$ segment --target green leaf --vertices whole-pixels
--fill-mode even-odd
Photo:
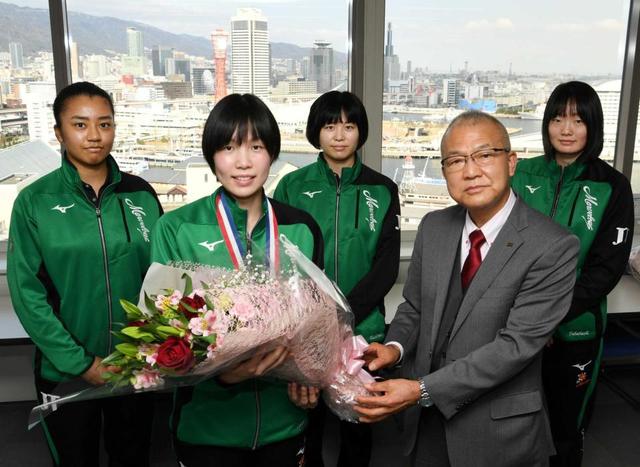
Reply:
[[[209,299],[206,295],[205,295],[204,299],[208,309],[210,310],[214,310],[215,309],[214,305]]]
[[[139,308],[134,304],[124,299],[120,299],[120,303],[122,307],[126,313],[129,321],[137,321],[145,318],[145,316]]]
[[[127,356],[135,358],[136,357],[138,353],[138,349],[136,345],[129,343],[122,343],[115,346],[118,351]]]
[[[183,330],[181,330],[177,329],[171,326],[162,326],[162,325],[156,327],[156,332],[165,334],[168,336],[173,336],[180,337],[185,334]]]
[[[118,339],[124,341],[126,341],[130,340],[130,339],[119,331],[111,331],[111,334],[117,338]]]
[[[147,343],[152,343],[155,339],[154,334],[145,330],[141,327],[133,326],[123,328],[121,332],[125,335],[137,340],[141,340]]]
[[[185,302],[181,302],[181,304],[185,309],[191,313],[197,314],[197,310],[192,307],[186,303]]]
[[[147,294],[145,290],[144,295],[144,300],[148,311],[153,315],[157,314],[157,310],[155,304],[155,303]]]
[[[123,353],[117,350],[116,350],[102,360],[102,364],[105,365],[109,364],[113,364],[113,362],[123,357]]]
[[[215,344],[216,340],[216,334],[209,334],[211,335],[199,337],[201,339],[209,343],[210,344]]]
[[[185,287],[183,292],[183,296],[186,296],[190,294],[193,290],[192,280],[190,276],[186,273],[185,272],[182,276],[182,277],[185,281]]]

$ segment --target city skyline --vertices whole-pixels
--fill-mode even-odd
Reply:
[[[460,0],[453,6],[443,0],[405,0],[388,2],[385,23],[394,23],[394,53],[398,55],[404,72],[408,60],[414,68],[427,68],[431,72],[455,72],[463,68],[466,61],[470,70],[498,70],[506,73],[511,68],[514,73],[552,73],[586,75],[620,75],[622,66],[623,43],[629,8],[629,0],[613,0],[607,3],[594,0],[555,2],[544,0],[529,5],[499,0],[480,5],[470,0]],[[215,3],[215,14],[207,14],[212,4],[203,0],[176,2],[165,0],[144,3],[114,0],[106,4],[88,5],[72,0],[67,1],[69,10],[100,16],[110,16],[141,22],[172,32],[208,37],[216,27],[226,28],[237,7],[259,7],[270,22],[270,41],[292,43],[310,48],[317,38],[331,42],[335,51],[346,51],[348,6],[346,0],[328,0],[321,2],[290,0],[240,2],[224,0]],[[45,0],[11,0],[15,5],[48,8]],[[153,2],[154,8],[147,7]]]

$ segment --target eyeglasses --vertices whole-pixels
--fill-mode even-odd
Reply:
[[[497,156],[504,152],[509,153],[511,149],[505,148],[487,148],[485,149],[480,149],[468,155],[454,155],[441,159],[442,168],[448,173],[453,173],[462,170],[467,163],[469,158],[473,160],[474,163],[480,167],[485,167],[493,164]]]

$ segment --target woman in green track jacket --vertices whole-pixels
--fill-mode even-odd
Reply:
[[[137,177],[120,172],[114,159],[109,155],[115,136],[114,111],[110,95],[89,82],[79,82],[64,88],[54,100],[55,133],[64,150],[61,167],[23,189],[14,203],[10,227],[8,255],[8,281],[13,306],[24,328],[36,345],[35,366],[36,391],[40,402],[50,401],[58,394],[67,392],[79,382],[95,385],[103,384],[101,360],[114,350],[115,342],[111,333],[115,324],[127,322],[119,303],[120,297],[136,301],[142,281],[149,264],[150,232],[162,210],[155,193],[148,183]],[[54,462],[59,465],[88,466],[98,465],[99,445],[102,417],[104,417],[105,445],[112,465],[146,466],[148,461],[153,401],[146,394],[73,403],[61,407],[42,422]]]
[[[627,179],[599,158],[603,145],[603,111],[595,89],[585,83],[573,81],[556,86],[547,103],[542,124],[542,132],[545,155],[519,161],[512,182],[513,188],[528,205],[548,215],[576,235],[581,242],[576,283],[571,308],[545,351],[543,363],[543,377],[550,415],[550,421],[557,453],[551,460],[551,466],[577,466],[581,465],[585,415],[595,387],[602,353],[603,335],[606,323],[606,296],[614,287],[623,273],[628,260],[633,236],[634,210],[631,187]]]
[[[183,260],[232,268],[250,251],[255,260],[266,260],[265,250],[278,247],[269,234],[275,227],[321,268],[323,258],[321,233],[315,221],[306,213],[268,198],[264,195],[263,186],[268,176],[271,163],[277,158],[280,148],[280,134],[274,117],[264,103],[256,96],[231,94],[218,102],[211,112],[204,128],[202,145],[203,155],[222,186],[212,194],[165,215],[158,223],[153,233],[152,260],[164,263]],[[286,356],[286,349],[280,347],[268,354],[256,356],[219,376],[189,388],[177,389],[172,423],[178,460],[185,466],[243,467],[298,466],[303,454],[303,434],[307,421],[306,412],[292,403],[289,397],[286,383],[259,377],[281,363]]]
[[[274,194],[274,198],[309,212],[321,227],[325,244],[325,264],[327,276],[334,280],[347,298],[355,317],[355,334],[361,334],[369,342],[383,341],[385,329],[384,298],[395,282],[398,272],[400,249],[400,233],[398,223],[400,211],[397,185],[387,177],[362,164],[357,152],[368,139],[368,122],[365,108],[357,96],[349,92],[331,91],[320,96],[311,107],[307,123],[306,137],[313,146],[322,150],[316,162],[286,175],[280,182]],[[370,426],[342,422],[341,429],[342,448],[339,457],[339,466],[368,466],[371,446]],[[321,464],[318,433],[310,434],[308,460],[312,466]],[[322,431],[322,414],[313,414],[312,421],[312,432]]]

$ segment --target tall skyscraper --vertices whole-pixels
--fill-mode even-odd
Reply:
[[[460,87],[458,81],[455,79],[442,79],[443,88],[442,95],[444,104],[447,104],[448,107],[455,107],[458,105],[460,97]]]
[[[219,28],[211,34],[211,39],[214,53],[215,73],[215,99],[218,101],[227,95],[226,74],[226,61],[227,53],[228,33],[221,28]]]
[[[11,67],[15,69],[20,69],[24,67],[23,55],[23,51],[22,44],[18,42],[10,42],[9,45],[11,60]]]
[[[392,26],[390,22],[388,23],[387,38],[387,43],[385,47],[385,51],[384,55],[386,56],[390,56],[394,55],[393,53],[392,32]]]
[[[314,47],[311,51],[309,81],[317,81],[317,90],[321,93],[331,90],[334,86],[334,80],[335,72],[333,50],[330,42],[319,40],[314,41]]]
[[[127,27],[127,33],[128,55],[123,57],[122,58],[122,74],[131,74],[135,76],[141,76],[145,74],[144,57],[144,52],[142,32],[132,27]]]
[[[232,65],[232,79],[233,91],[237,93],[252,93],[262,98],[268,98],[270,87],[270,56],[267,18],[263,16],[259,9],[249,8],[238,8],[236,16],[232,17],[231,23]]]
[[[388,23],[387,38],[387,43],[385,47],[384,60],[384,91],[389,91],[389,80],[400,80],[400,66],[399,57],[393,53],[394,51],[392,39],[392,27],[391,23]]]
[[[132,57],[144,57],[144,52],[142,32],[132,27],[127,27],[127,33],[128,55]]]
[[[166,60],[173,57],[173,49],[156,45],[152,47],[152,67],[154,76],[166,76]]]

